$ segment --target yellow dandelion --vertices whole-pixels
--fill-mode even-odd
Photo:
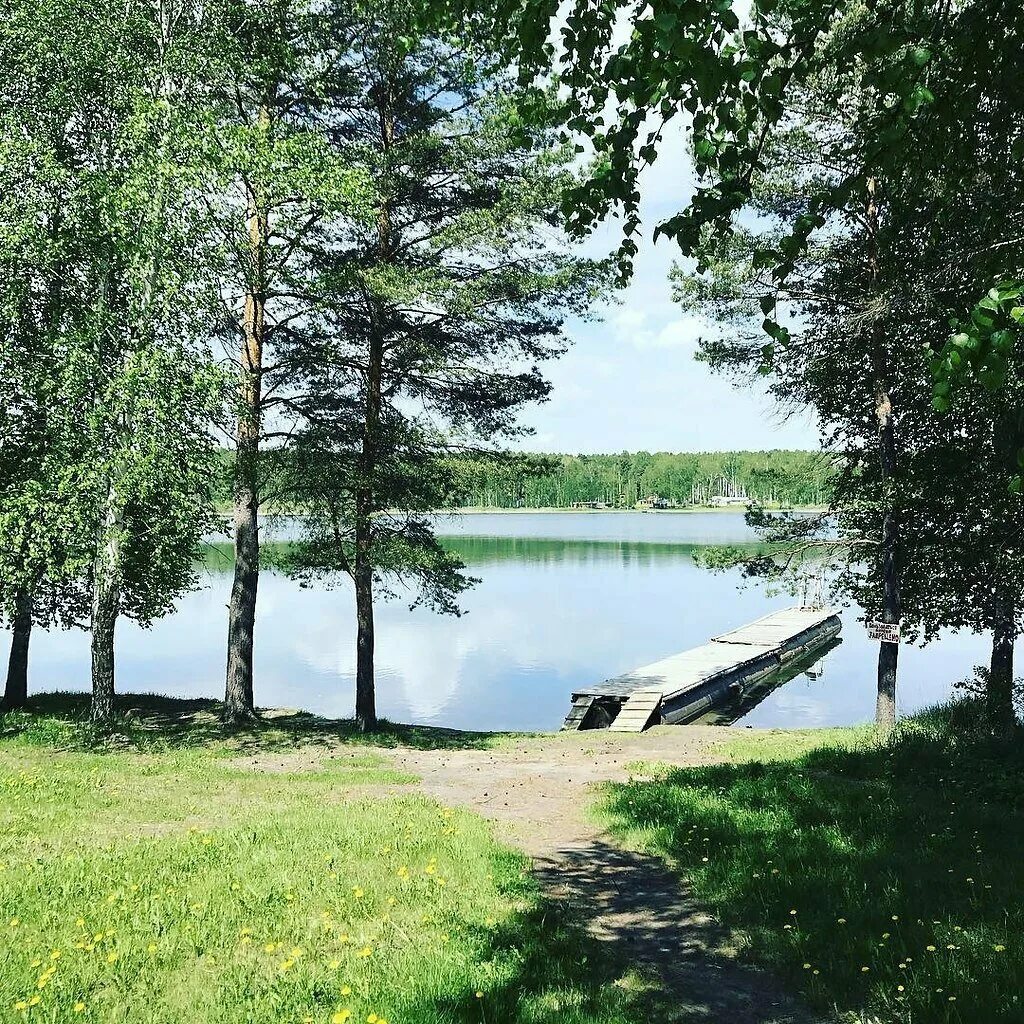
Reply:
[[[274,943],[267,943],[264,947],[264,951],[268,953],[272,953],[275,951],[276,947]]]
[[[870,971],[870,968],[867,966],[863,966],[862,965],[861,970],[862,973],[866,973]]]
[[[840,925],[845,925],[847,922],[845,918],[841,917],[837,919],[837,923]]]
[[[84,1011],[86,1007],[84,1002],[79,1001],[74,1004],[73,1009],[75,1013],[80,1013]]]
[[[154,953],[158,950],[158,946],[156,942],[152,942],[147,945],[147,950],[150,954]]]
[[[23,1000],[18,1000],[14,1005],[14,1009],[17,1011],[22,1011],[27,1010],[28,1006],[27,1002]]]
[[[341,965],[341,961],[336,959],[329,961],[329,968],[333,970],[337,970]]]
[[[484,993],[482,991],[478,990],[479,991],[476,991],[475,995],[477,999],[481,999],[484,997]]]
[[[926,946],[926,950],[930,952],[935,952],[936,950],[936,946],[930,944]]]
[[[51,951],[50,958],[51,960],[55,960],[60,958],[62,954],[61,949],[55,949]]]
[[[804,963],[803,966],[803,970],[807,970],[811,969],[812,965],[809,963]]]
[[[357,952],[357,956],[364,958],[369,958],[372,954],[372,948],[369,946],[365,946]]]
[[[297,958],[303,955],[304,950],[300,947],[295,947],[291,950],[290,955],[293,958]]]
[[[28,1004],[30,1007],[40,1004],[41,998],[38,994],[33,996],[28,1000]]]
[[[902,992],[906,989],[905,988],[902,984],[897,986],[897,991]]]
[[[346,984],[341,987],[340,994],[343,996],[347,996],[351,994],[352,990],[350,986]]]
[[[333,1014],[331,1020],[332,1024],[345,1024],[352,1016],[352,1010],[345,1008]]]
[[[358,899],[362,898],[365,894],[364,890],[361,887],[355,886],[352,891],[355,898]]]
[[[289,958],[284,960],[280,963],[279,968],[283,973],[291,969],[295,963],[295,959]]]
[[[795,916],[797,914],[797,910],[795,909],[791,909],[789,913],[791,916]]]

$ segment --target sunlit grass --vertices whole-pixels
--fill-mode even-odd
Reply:
[[[1019,743],[1004,745],[976,738],[959,739],[943,726],[949,715],[934,713],[904,728],[890,743],[878,743],[851,729],[818,738],[828,742],[808,751],[809,733],[740,736],[734,764],[683,770],[649,767],[639,771],[639,781],[607,788],[601,813],[624,840],[665,856],[689,881],[695,893],[726,923],[743,929],[748,938],[747,954],[784,974],[818,1004],[913,1024],[935,1021],[1004,1022],[1024,1020],[1024,945],[1020,938],[1024,922],[1024,754]]]
[[[618,973],[558,908],[543,903],[522,857],[495,842],[484,820],[418,796],[382,752],[337,736],[291,750],[273,730],[235,735],[150,735],[154,723],[123,722],[112,738],[101,736],[73,718],[38,715],[0,718],[0,1021],[190,1022],[416,1024],[567,1021],[571,1024],[623,1024],[634,1019]]]

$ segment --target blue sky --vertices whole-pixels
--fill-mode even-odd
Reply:
[[[694,359],[697,338],[708,329],[700,319],[683,312],[672,302],[667,275],[679,249],[664,238],[655,245],[649,240],[655,224],[684,205],[694,183],[681,127],[670,134],[657,162],[647,172],[642,182],[644,235],[632,285],[620,295],[621,304],[604,309],[602,321],[573,326],[570,333],[574,343],[568,354],[545,368],[555,387],[550,401],[525,413],[521,420],[537,430],[524,444],[529,450],[587,453],[633,450],[694,451],[818,447],[818,433],[809,414],[785,419],[761,390],[747,386],[738,388]],[[603,254],[614,248],[618,240],[616,225],[606,225],[584,245],[588,254]]]

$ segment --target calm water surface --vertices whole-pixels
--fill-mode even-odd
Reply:
[[[472,729],[555,729],[562,722],[572,690],[702,643],[712,636],[793,602],[783,596],[767,597],[757,585],[741,587],[738,574],[711,574],[694,564],[695,548],[754,540],[738,512],[699,514],[474,514],[443,518],[438,527],[482,582],[464,597],[462,618],[446,618],[397,602],[381,604],[377,611],[378,712],[393,720]],[[274,572],[263,572],[260,585],[256,645],[257,702],[263,706],[302,707],[331,717],[352,714],[355,651],[353,600],[346,580],[335,589],[304,589]],[[126,621],[118,627],[118,689],[183,696],[219,696],[222,690],[229,574],[214,570],[204,576],[204,589],[181,600],[176,613],[145,631]],[[859,723],[873,718],[876,646],[868,641],[853,612],[845,612],[842,644],[827,656],[821,678],[798,677],[778,688],[737,724],[754,726],[795,727]],[[951,633],[930,648],[903,647],[900,657],[900,709],[904,714],[947,697],[951,683],[988,658],[986,637]],[[89,668],[87,634],[37,631],[33,638],[31,669],[33,689],[88,689]]]

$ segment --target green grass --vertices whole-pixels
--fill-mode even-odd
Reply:
[[[970,705],[960,704],[931,712],[903,726],[889,742],[876,742],[863,730],[752,734],[742,733],[731,743],[734,763],[687,770],[646,767],[638,781],[606,788],[599,813],[625,842],[665,856],[687,879],[696,895],[722,920],[747,935],[746,955],[775,969],[816,1003],[865,1019],[922,1024],[929,1022],[1021,1022],[1024,1010],[1024,744],[992,742],[970,727]]]
[[[483,819],[421,798],[382,751],[344,725],[304,716],[237,733],[220,730],[207,703],[122,698],[123,717],[112,735],[99,735],[81,720],[78,700],[53,695],[37,702],[33,713],[0,716],[0,1020],[255,1024],[352,1021],[398,1024],[548,1024],[624,1024],[645,1018],[650,992],[622,985],[623,971],[556,906],[544,903],[522,857],[496,843]],[[390,728],[377,740],[431,743],[429,732]],[[469,734],[440,733],[432,745],[480,742]]]
[[[512,732],[481,732],[391,723],[383,719],[373,734],[362,734],[352,720],[324,718],[305,711],[282,709],[267,711],[252,727],[226,728],[220,723],[220,702],[210,698],[181,699],[148,694],[119,695],[116,699],[117,718],[113,730],[99,731],[89,724],[89,695],[84,693],[53,692],[31,697],[28,712],[0,716],[0,743],[87,750],[127,748],[142,752],[161,752],[176,749],[201,749],[212,755],[233,756],[250,751],[269,752],[293,749],[371,746],[376,748],[411,747],[421,749],[489,749],[514,742],[526,735]]]

